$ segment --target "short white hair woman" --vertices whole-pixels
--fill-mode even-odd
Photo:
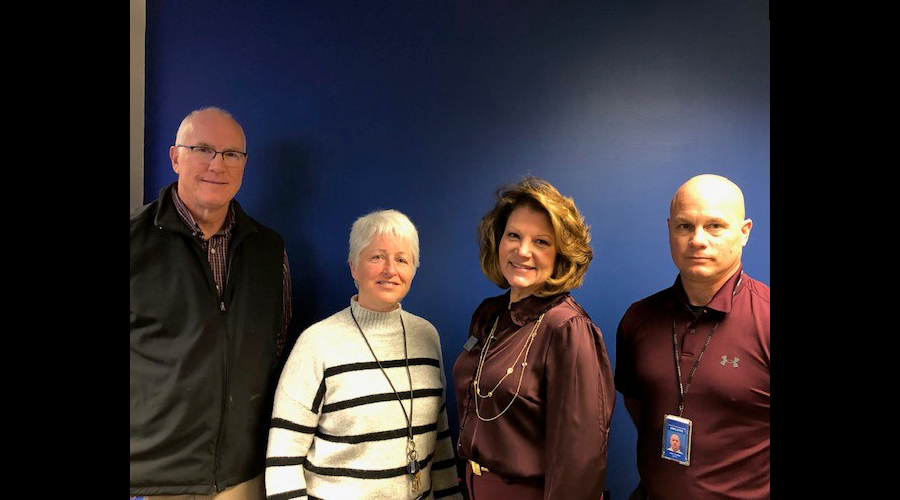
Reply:
[[[409,218],[396,210],[379,210],[361,217],[352,225],[348,258],[350,273],[358,289],[346,308],[306,329],[299,337],[287,361],[276,390],[266,462],[266,490],[269,499],[316,498],[337,499],[399,499],[462,498],[456,479],[456,463],[446,417],[443,364],[438,333],[429,321],[404,311],[400,303],[408,292],[419,263],[418,233]]]

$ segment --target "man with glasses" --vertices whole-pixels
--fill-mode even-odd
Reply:
[[[130,498],[166,499],[262,500],[265,496],[263,474],[272,392],[277,379],[276,370],[291,316],[291,289],[287,256],[280,235],[246,215],[233,198],[239,190],[247,161],[246,139],[241,125],[227,112],[218,108],[206,108],[190,113],[181,123],[168,155],[179,180],[161,190],[158,200],[132,211],[130,237]]]

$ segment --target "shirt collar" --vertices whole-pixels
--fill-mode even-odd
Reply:
[[[715,294],[706,306],[707,309],[711,309],[726,314],[731,311],[733,304],[733,299],[743,284],[743,264],[737,270]],[[675,290],[676,299],[683,304],[688,305],[689,301],[684,290],[680,273],[673,286]]]
[[[507,292],[504,297],[509,309],[512,321],[520,327],[534,320],[542,314],[562,301],[569,296],[568,292],[542,297],[531,295],[509,305],[509,298],[510,292]]]
[[[197,223],[189,210],[179,196],[177,190],[177,182],[173,184],[171,191],[173,202],[182,221],[185,223],[195,236],[203,237],[203,231]],[[234,209],[233,203],[229,203],[229,208],[223,225],[215,235],[224,235],[230,232],[233,227],[235,222]]]

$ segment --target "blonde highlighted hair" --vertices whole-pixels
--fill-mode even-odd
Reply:
[[[533,295],[546,296],[571,290],[581,285],[588,267],[593,257],[590,229],[576,207],[572,198],[563,196],[547,181],[534,177],[527,177],[519,183],[498,189],[496,205],[481,220],[478,229],[481,268],[486,277],[503,289],[509,288],[509,283],[503,275],[498,252],[500,243],[509,217],[514,209],[525,206],[548,215],[554,231],[557,253],[554,269],[550,277]]]

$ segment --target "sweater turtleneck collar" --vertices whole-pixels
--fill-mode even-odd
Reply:
[[[399,303],[397,308],[388,312],[381,312],[368,309],[358,303],[358,295],[354,295],[350,301],[350,307],[354,317],[366,335],[373,334],[398,334],[402,333],[401,321],[400,316],[403,307]]]

